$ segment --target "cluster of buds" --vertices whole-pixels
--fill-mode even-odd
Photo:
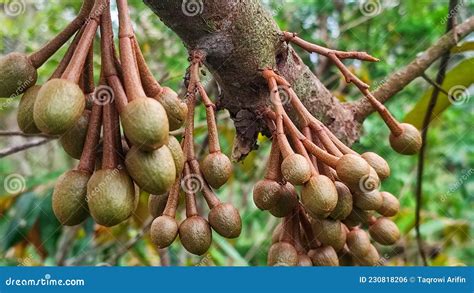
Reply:
[[[398,241],[400,234],[398,228],[390,218],[398,213],[400,206],[398,199],[388,192],[380,191],[380,182],[390,176],[390,168],[383,158],[372,152],[359,154],[344,144],[320,121],[307,110],[292,87],[285,79],[272,69],[263,69],[262,74],[268,84],[271,105],[262,110],[268,127],[272,133],[272,146],[265,177],[255,185],[253,192],[254,202],[258,208],[269,211],[273,216],[283,218],[281,225],[274,231],[273,242],[268,254],[268,265],[332,266],[343,265],[376,265],[380,263],[380,257],[368,234],[363,228],[367,228],[372,239],[382,245],[391,245]],[[390,144],[398,152],[404,154],[413,154],[419,151],[421,143],[420,135],[417,129],[408,124],[399,123],[381,103],[375,99],[368,89],[369,87],[350,72],[340,59],[353,58],[369,61],[378,60],[364,52],[346,52],[330,50],[307,42],[299,38],[294,34],[284,32],[283,37],[284,41],[292,42],[310,52],[316,52],[327,57],[337,65],[348,82],[354,83],[380,114],[391,131]],[[298,125],[293,122],[283,106],[287,100],[297,115]]]

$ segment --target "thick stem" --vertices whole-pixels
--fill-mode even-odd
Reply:
[[[110,16],[110,10],[106,10],[103,14],[101,18],[101,24],[100,28],[101,34],[101,54],[103,73],[108,85],[112,88],[114,95],[116,107],[118,112],[121,113],[127,104],[128,100],[124,89],[121,81],[118,75],[115,59],[115,50],[114,46],[113,35],[112,22]]]
[[[319,173],[318,172],[315,168],[311,159],[309,155],[301,141],[295,132],[291,130],[287,132],[289,133],[292,140],[297,153],[305,157],[307,160],[310,166],[312,175],[316,175]],[[284,114],[285,118],[285,122],[291,121],[287,114],[285,112]]]
[[[119,13],[119,34],[120,56],[121,64],[123,69],[125,90],[129,101],[139,98],[147,97],[146,96],[142,86],[135,57],[135,53],[133,48],[132,41],[134,38],[134,34],[131,23],[127,0],[117,0],[117,2]]]
[[[303,127],[302,132],[303,134],[308,140],[313,141],[311,130],[308,125],[307,127]],[[316,157],[314,155],[310,155],[310,159],[312,164],[314,167],[317,176],[318,173],[319,174],[318,162]]]
[[[186,216],[187,218],[198,215],[198,213],[195,195],[190,189],[191,188],[184,188],[186,201]],[[188,162],[185,163],[184,172],[184,179],[190,178],[191,174],[190,167]]]
[[[342,62],[341,59],[349,58],[370,61],[379,61],[378,59],[371,56],[364,52],[345,52],[332,50],[310,43],[299,38],[293,33],[284,32],[283,35],[285,41],[290,41],[295,44],[308,51],[309,52],[313,52],[325,56],[335,64],[344,76],[347,83],[353,83],[369,100],[374,107],[379,113],[391,131],[395,136],[399,136],[404,131],[395,119],[383,105],[375,99],[368,89],[369,86],[352,73]],[[330,152],[336,151],[337,155],[337,149],[328,144],[329,142],[325,137],[321,137],[322,142]]]
[[[78,167],[78,170],[85,171],[89,173],[93,172],[95,166],[96,152],[100,137],[102,122],[102,107],[99,103],[94,103],[92,107],[91,115],[90,115],[88,127],[83,149],[82,153]]]
[[[84,77],[83,83],[84,81],[83,89],[84,93],[88,94],[93,93],[95,88],[94,75],[94,51],[93,44],[91,44],[86,60],[85,65],[83,69],[83,79]]]
[[[196,102],[196,87],[199,82],[199,67],[203,56],[198,52],[196,51],[191,53],[191,64],[188,70],[189,75],[190,79],[187,89],[187,106],[188,110],[186,122],[183,146],[184,153],[188,161],[195,160],[194,145],[194,118]]]
[[[39,68],[56,52],[70,39],[72,35],[76,33],[82,26],[86,20],[93,7],[95,0],[84,0],[81,8],[79,13],[75,19],[61,32],[55,37],[46,44],[40,49],[34,53],[29,56],[29,60],[35,68]]]
[[[292,238],[293,231],[292,233],[293,230],[291,218],[292,218],[292,214],[290,214],[283,219],[282,228],[282,233],[280,237],[280,242],[286,242],[291,244],[294,245],[293,236]]]
[[[209,208],[212,209],[217,206],[221,204],[221,202],[217,197],[208,184],[204,179],[204,177],[200,169],[199,162],[195,159],[189,162],[191,169],[192,173],[196,174],[202,181],[202,193],[207,203]]]
[[[337,147],[329,137],[321,125],[311,124],[310,127],[316,135],[326,149],[330,153],[334,155],[334,156],[341,157],[343,154]]]
[[[359,154],[347,146],[336,137],[326,126],[322,125],[321,125],[324,129],[326,133],[337,147],[343,154],[350,154],[359,155]]]
[[[290,155],[295,154],[286,136],[284,131],[283,120],[283,113],[285,113],[279,93],[277,84],[273,70],[267,69],[262,72],[263,77],[267,80],[268,85],[268,89],[270,93],[270,98],[273,105],[276,116],[275,118],[277,139],[281,152],[284,158],[288,157]]]
[[[181,174],[174,183],[169,191],[167,203],[163,212],[163,215],[169,216],[173,218],[175,218],[178,205],[179,201],[179,195],[181,179]]]
[[[114,104],[110,102],[104,105],[103,116],[103,123],[104,127],[103,134],[103,148],[102,169],[115,169],[118,164],[116,140],[116,131],[114,123],[115,122],[114,117],[113,111],[115,111]]]
[[[328,153],[314,144],[314,143],[308,140],[297,128],[288,116],[289,115],[284,115],[285,125],[287,126],[287,130],[292,132],[301,140],[307,151],[313,154],[319,160],[330,166],[335,167],[339,159],[339,158]]]
[[[279,143],[273,142],[272,143],[270,154],[268,159],[266,172],[265,174],[265,178],[269,180],[278,181],[279,181],[280,178],[281,154],[278,144]]]
[[[299,215],[298,209],[297,207],[291,212],[292,218],[293,235],[294,243],[295,247],[299,255],[300,254],[305,254],[306,252],[302,244],[301,239],[301,233]]]
[[[403,130],[399,123],[384,105],[377,100],[367,89],[363,89],[365,90],[361,90],[362,92],[367,98],[371,104],[376,110],[382,118],[393,134],[394,136],[398,136],[402,134]]]
[[[333,181],[335,180],[335,178],[333,174],[331,173],[331,169],[329,166],[318,160],[317,163],[319,169],[321,173],[322,174],[328,177]],[[316,134],[314,134],[312,142],[321,149],[326,151],[325,147],[324,146],[318,138]],[[313,134],[314,132],[314,130],[312,130]]]
[[[215,117],[215,106],[209,98],[204,88],[200,82],[197,84],[197,88],[201,97],[202,101],[206,108],[206,117],[208,129],[208,138],[209,150],[210,154],[221,151],[218,137],[218,131],[216,122]]]
[[[330,54],[334,54],[338,59],[356,59],[365,61],[376,62],[380,60],[370,55],[365,52],[357,52],[353,51],[349,52],[334,50],[323,47],[306,41],[298,37],[297,37],[296,33],[286,32],[282,32],[284,41],[291,42],[305,50],[310,53],[314,53],[328,57]]]
[[[151,72],[151,71],[147,64],[139,45],[138,41],[135,36],[132,41],[136,59],[141,81],[146,95],[149,97],[158,98],[162,92],[163,89]]]
[[[107,0],[99,0],[95,2],[95,3],[87,23],[84,29],[83,33],[69,64],[66,69],[62,76],[62,78],[69,80],[75,83],[77,83],[85,63],[89,50],[91,46],[97,30],[98,26],[100,22],[100,17],[103,12],[103,7],[108,7]]]
[[[306,213],[304,207],[300,204],[299,203],[298,209],[299,215],[299,219],[302,227],[305,234],[310,247],[308,248],[312,249],[315,248],[319,246],[319,244],[314,234],[310,223],[306,215]]]
[[[50,77],[49,80],[57,78],[60,78],[66,69],[71,60],[71,59],[82,36],[84,28],[84,25],[76,34],[73,40],[69,46],[65,54],[53,73]]]

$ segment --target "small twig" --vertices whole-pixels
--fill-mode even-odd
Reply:
[[[170,263],[169,249],[168,248],[165,248],[161,249],[157,249],[160,257],[160,262],[161,266],[170,266],[171,261]]]
[[[442,88],[442,86],[435,81],[431,79],[431,78],[426,75],[426,73],[423,73],[421,76],[422,78],[434,87],[439,91],[445,94],[451,101],[451,98],[454,102],[455,98],[450,95],[446,90]]]
[[[411,82],[425,72],[428,67],[447,51],[448,51],[457,44],[457,41],[465,37],[474,30],[474,16],[473,15],[455,27],[457,28],[450,31],[444,35],[435,43],[412,61],[404,67],[398,70],[384,80],[383,84],[376,89],[373,94],[376,99],[382,103],[387,101]],[[351,103],[350,107],[354,112],[354,116],[357,121],[362,122],[368,116],[376,110],[365,98]]]
[[[380,60],[364,52],[346,52],[328,49],[308,42],[298,37],[293,33],[284,32],[283,35],[285,41],[293,43],[311,53],[316,53],[325,56],[335,64],[344,77],[347,83],[353,83],[377,111],[387,125],[394,136],[399,136],[404,131],[398,122],[383,104],[378,101],[369,90],[369,85],[364,82],[360,79],[347,68],[341,60],[348,58],[375,62]],[[323,139],[326,143],[328,141]],[[334,150],[336,149],[332,148],[330,149]]]
[[[420,229],[423,189],[422,190],[423,182],[424,163],[427,140],[426,142],[430,122],[432,114],[437,102],[440,91],[440,87],[435,86],[432,93],[424,119],[422,129],[422,143],[418,158],[416,193],[415,227],[418,250],[423,262],[423,266],[428,266],[427,258],[423,247],[423,243],[421,237]],[[436,78],[436,84],[442,84],[444,80],[450,56],[450,52],[448,49],[441,58],[439,69]],[[450,0],[449,4],[448,15],[449,18],[446,29],[448,32],[453,28],[455,24],[454,20],[456,17],[457,10],[454,8],[458,5],[458,0]]]
[[[64,265],[68,255],[69,251],[72,249],[73,245],[72,245],[75,240],[75,237],[78,231],[82,226],[83,225],[75,225],[77,226],[70,227],[66,227],[65,229],[64,236],[63,240],[59,243],[57,250],[56,257],[58,266],[62,266]]]
[[[122,244],[118,250],[117,248],[117,251],[110,259],[109,263],[112,265],[116,265],[121,257],[137,244],[149,230],[151,226],[153,219],[152,217],[149,217],[144,223],[141,229],[137,234],[136,236],[131,239],[123,245]]]
[[[36,134],[30,134],[24,133],[20,131],[0,131],[0,136],[12,136],[31,137],[35,137],[54,138],[58,138],[60,137],[56,136],[40,133]]]
[[[46,138],[41,140],[30,142],[28,142],[24,144],[1,150],[0,151],[0,158],[2,158],[28,149],[42,145],[52,141],[52,139],[50,138]]]

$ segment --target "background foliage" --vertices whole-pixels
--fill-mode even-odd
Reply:
[[[147,225],[147,194],[142,194],[140,206],[135,215],[127,222],[111,229],[97,226],[90,219],[78,227],[61,227],[54,217],[51,207],[51,192],[57,177],[65,171],[74,167],[77,162],[67,156],[56,141],[0,159],[0,265],[45,265],[66,264],[89,265],[107,264],[130,265],[160,265],[160,256],[169,257],[171,265],[265,265],[272,230],[278,221],[266,213],[257,210],[252,201],[251,191],[254,183],[262,177],[269,148],[266,138],[260,137],[260,150],[252,153],[244,162],[236,164],[232,180],[217,192],[220,198],[234,203],[241,211],[244,226],[241,237],[235,240],[226,240],[214,233],[214,244],[204,257],[191,256],[177,242],[167,251],[156,252],[143,228]],[[298,32],[303,38],[341,50],[364,50],[380,58],[381,62],[375,64],[352,62],[350,68],[375,88],[384,83],[384,79],[394,71],[411,61],[417,54],[431,45],[444,33],[448,3],[444,0],[374,1],[376,10],[369,10],[357,1],[327,0],[264,0],[282,29]],[[468,93],[463,93],[461,101],[450,103],[446,96],[441,95],[439,105],[428,136],[421,232],[425,240],[425,248],[433,265],[474,265],[474,171],[473,102]],[[396,246],[384,249],[381,254],[389,265],[419,265],[414,237],[414,200],[416,157],[405,157],[395,154],[388,146],[388,131],[377,115],[371,115],[364,124],[364,134],[355,147],[358,151],[372,150],[385,157],[391,166],[393,176],[383,184],[383,189],[399,196],[402,208],[396,221],[402,232],[402,238]],[[11,51],[32,52],[61,30],[80,8],[80,1],[42,1],[27,1],[18,15],[9,15],[4,12],[5,1],[0,1],[0,55]],[[166,85],[180,90],[187,63],[187,54],[180,40],[139,0],[131,0],[130,4],[137,34],[147,60],[156,76]],[[418,78],[386,105],[402,121],[406,116],[411,122],[422,121],[431,86],[423,80]],[[336,69],[314,55],[302,54],[306,63],[340,100],[349,101],[359,99],[361,95],[352,87],[347,87]],[[454,86],[469,88],[473,81],[472,50],[466,49],[452,57],[445,87],[447,91]],[[16,119],[18,99],[0,101],[0,130],[17,130]],[[232,122],[224,116],[218,121],[224,153],[230,154],[234,132]],[[63,47],[40,71],[39,83],[43,83],[55,68],[65,50]],[[44,138],[0,137],[0,148],[4,149]],[[459,10],[460,20],[473,14],[474,5],[473,1],[464,1]],[[196,129],[198,140],[205,145],[205,128]],[[434,78],[437,68],[436,64],[427,71],[427,75]],[[467,62],[463,69],[454,70],[459,62]],[[206,120],[202,111],[197,115],[200,121]],[[97,75],[100,60],[95,58]],[[474,41],[473,35],[462,42]]]

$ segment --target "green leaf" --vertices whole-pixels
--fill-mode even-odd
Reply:
[[[213,237],[213,240],[219,248],[220,247],[233,261],[233,265],[238,266],[246,266],[250,265],[247,262],[233,246],[228,243],[226,239],[217,235],[216,237]]]
[[[38,202],[42,199],[35,192],[29,192],[20,196],[8,213],[1,221],[5,221],[1,227],[6,229],[1,229],[2,239],[0,246],[1,251],[5,251],[19,242],[24,239],[38,218],[41,211],[41,202]]]
[[[474,76],[472,73],[472,69],[474,62],[474,58],[472,59],[467,59],[461,62],[448,72],[442,86],[445,91],[449,93],[452,98],[457,98],[453,101],[445,94],[440,91],[438,98],[437,103],[433,111],[432,120],[441,114],[445,109],[454,104],[461,104],[468,101],[469,99],[467,92],[467,88],[474,82]],[[434,88],[430,86],[429,90],[426,91],[414,107],[406,116],[404,121],[413,125],[419,129],[422,127],[423,120]]]
[[[456,54],[474,50],[474,41],[469,41],[471,42],[465,42],[461,44],[458,46],[456,46],[451,49],[451,53]]]
[[[62,232],[61,225],[54,215],[52,207],[52,189],[46,193],[46,194],[40,205],[40,208],[43,212],[39,216],[39,220],[38,222],[41,233],[41,240],[45,249],[48,253],[48,255],[55,255],[56,251],[58,240]]]

